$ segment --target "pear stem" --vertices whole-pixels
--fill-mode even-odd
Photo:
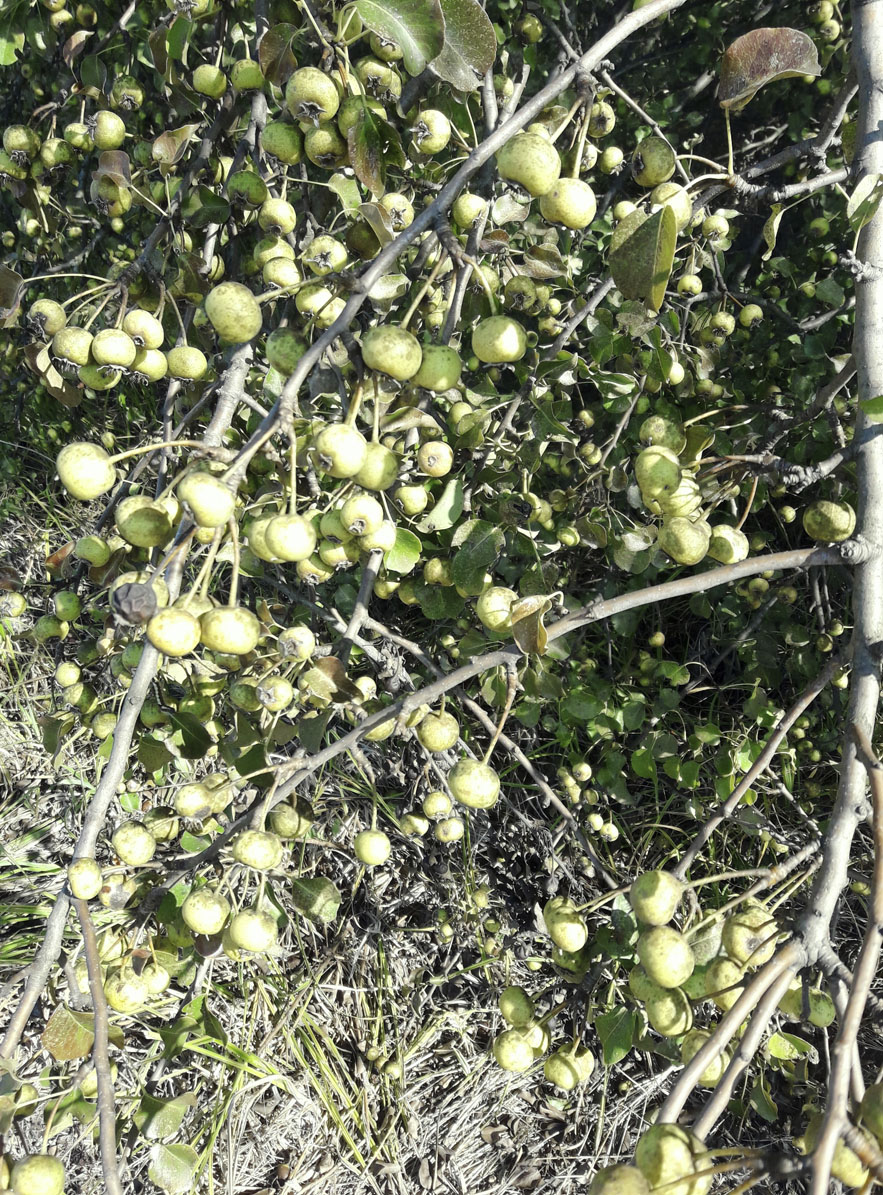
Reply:
[[[587,137],[590,120],[590,108],[587,106],[586,112],[581,126],[576,148],[573,166],[569,176],[575,179],[579,177],[583,154]]]
[[[182,447],[205,448],[203,441],[189,440],[176,440],[175,439],[142,446],[115,455],[110,458],[110,463],[116,464],[124,460],[165,448]]]
[[[418,291],[400,323],[401,330],[406,330],[411,319],[436,278],[442,266],[448,259],[448,252],[443,250],[438,261],[425,281]]]
[[[240,549],[237,522],[235,518],[231,518],[228,523],[231,538],[233,558],[233,562],[229,593],[228,604],[229,608],[235,608],[237,604],[240,573]]]
[[[487,764],[502,732],[514,702],[517,685],[517,677],[514,667],[507,668],[507,695],[500,719],[482,761]]]
[[[344,426],[353,427],[355,423],[361,404],[363,393],[363,383],[360,381],[353,392],[348,410],[344,422]]]
[[[734,155],[730,115],[729,107],[725,107],[724,112],[728,151],[728,176],[734,175]]]

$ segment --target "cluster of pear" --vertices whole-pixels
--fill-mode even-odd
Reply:
[[[712,525],[707,521],[703,507],[703,495],[695,476],[697,461],[682,427],[661,416],[650,416],[641,427],[641,438],[650,443],[635,458],[634,471],[644,505],[650,513],[662,518],[657,539],[658,546],[679,565],[694,565],[707,557],[728,565],[744,559],[749,555],[749,539],[740,528],[723,523]],[[686,451],[687,459],[681,457]]]
[[[534,1001],[523,987],[513,985],[503,989],[498,1002],[500,1013],[507,1026],[495,1038],[492,1047],[493,1057],[500,1067],[509,1072],[523,1073],[546,1054],[543,1070],[545,1079],[563,1091],[570,1091],[590,1078],[595,1068],[595,1058],[589,1049],[580,1045],[577,1038],[565,1043],[550,1052],[551,1041],[545,1018],[537,1018]]]
[[[286,867],[290,850],[285,843],[308,836],[314,821],[313,809],[301,798],[278,804],[268,816],[265,830],[247,829],[238,833],[229,844],[228,870],[235,867],[244,877],[233,898],[208,885],[194,885],[174,920],[164,926],[162,936],[148,938],[149,953],[144,950],[144,941],[118,928],[118,911],[133,900],[144,899],[163,876],[157,853],[176,851],[182,827],[197,822],[207,831],[221,829],[216,818],[228,811],[237,794],[237,783],[226,772],[216,772],[178,787],[171,805],[155,805],[138,818],[124,820],[114,830],[110,844],[116,863],[108,867],[90,855],[75,858],[68,867],[67,878],[71,894],[79,900],[95,901],[110,913],[95,912],[102,979],[108,1005],[116,1012],[131,1015],[162,1000],[181,961],[177,950],[193,946],[195,936],[214,940],[214,946],[236,961],[275,949],[280,924],[275,909],[263,899],[261,877]],[[341,898],[329,880],[295,884],[292,896],[295,905],[306,918],[320,917],[322,904]],[[81,992],[89,991],[85,959],[77,962],[72,973]],[[258,887],[249,898],[253,877]]]
[[[93,333],[88,326],[69,322],[64,306],[54,300],[43,298],[35,301],[28,310],[27,317],[30,328],[43,339],[53,363],[62,374],[74,374],[84,385],[97,392],[111,390],[126,376],[139,385],[158,382],[168,377],[187,383],[206,378],[209,372],[209,360],[199,348],[183,343],[164,350],[165,331],[161,318],[137,306],[122,316],[118,324],[104,327]]]
[[[671,1195],[707,1195],[714,1181],[712,1162],[713,1155],[696,1135],[679,1125],[663,1123],[651,1125],[642,1135],[635,1146],[634,1164],[622,1164],[601,1169],[595,1175],[588,1189],[591,1195],[647,1195],[656,1190]]]
[[[767,962],[774,955],[779,928],[774,916],[762,902],[750,899],[720,920],[711,916],[686,935],[671,925],[684,890],[683,882],[670,872],[657,870],[644,873],[631,886],[629,898],[640,928],[636,946],[637,964],[628,977],[631,994],[643,1005],[651,1028],[663,1036],[679,1038],[683,1063],[688,1063],[711,1035],[708,1029],[693,1029],[693,1003],[709,998],[720,1010],[729,1011],[742,993],[746,972]],[[699,1084],[714,1087],[729,1062],[725,1050],[699,1075]],[[792,1007],[790,998],[783,996],[783,1011]]]

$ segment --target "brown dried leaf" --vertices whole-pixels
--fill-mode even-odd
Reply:
[[[547,645],[548,637],[543,621],[544,615],[552,606],[552,599],[545,595],[531,595],[514,603],[510,612],[513,636],[518,647],[526,655],[532,654],[543,655]]]
[[[87,42],[93,35],[93,31],[89,31],[80,29],[73,33],[64,44],[62,51],[62,56],[66,65],[71,68],[74,61],[83,51]]]
[[[155,67],[160,76],[165,76],[168,63],[168,53],[167,49],[168,31],[165,26],[161,26],[148,36],[148,43]]]
[[[361,702],[365,696],[360,689],[350,680],[341,661],[336,656],[327,656],[317,661],[315,666],[321,671],[332,681],[336,688],[335,701],[352,701]]]
[[[258,59],[265,78],[272,84],[282,88],[298,65],[291,48],[292,42],[298,30],[293,24],[282,22],[269,29],[261,41],[258,52]]]
[[[198,123],[191,123],[174,130],[166,130],[154,140],[152,150],[153,159],[163,168],[171,168],[183,157],[190,142],[200,126]]]
[[[506,250],[509,246],[510,238],[508,233],[501,229],[496,229],[485,234],[482,239],[479,246],[482,252],[487,253],[497,253]]]
[[[45,567],[52,577],[57,577],[61,575],[66,562],[75,548],[75,541],[70,541],[45,558]]]
[[[10,322],[15,316],[18,310],[23,281],[22,276],[5,265],[0,267],[0,319]]]
[[[128,154],[120,150],[110,150],[100,153],[98,168],[93,174],[93,178],[98,179],[103,176],[110,177],[117,186],[128,187],[131,182],[131,172]]]
[[[377,203],[369,202],[360,205],[358,210],[359,216],[368,223],[382,247],[390,243],[394,238],[387,211]]]
[[[738,111],[748,103],[762,86],[777,79],[808,75],[819,76],[821,70],[815,45],[807,33],[788,27],[755,29],[737,39],[727,48],[722,59],[719,89],[719,103],[722,108]]]

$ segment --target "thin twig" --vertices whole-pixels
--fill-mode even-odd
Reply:
[[[104,1182],[108,1195],[123,1195],[116,1150],[116,1120],[115,1097],[109,1055],[109,1029],[108,1008],[102,981],[101,966],[95,932],[87,901],[73,898],[73,904],[80,922],[94,1019],[94,1033],[92,1056],[97,1078],[97,1099],[99,1119],[99,1142]]]

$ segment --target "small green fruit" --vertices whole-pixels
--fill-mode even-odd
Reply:
[[[503,990],[499,998],[499,1006],[501,1014],[506,1022],[511,1026],[517,1028],[525,1028],[533,1019],[535,1011],[534,1002],[524,988],[519,986],[509,986]]]
[[[735,563],[748,557],[750,548],[747,536],[739,529],[726,525],[720,525],[711,528],[711,537],[707,552],[711,558],[725,564]]]
[[[616,1165],[604,1168],[596,1173],[588,1189],[588,1195],[650,1195],[650,1188],[646,1178],[636,1166],[628,1165]]]
[[[550,190],[540,198],[540,211],[544,219],[552,223],[560,224],[569,229],[580,230],[586,228],[594,219],[597,207],[594,191],[587,183],[580,179],[564,177],[559,179]]]
[[[64,1195],[65,1169],[59,1158],[46,1154],[34,1154],[21,1159],[13,1164],[10,1179],[12,1195]]]
[[[184,656],[195,650],[200,640],[201,629],[199,620],[191,613],[185,609],[174,606],[159,611],[149,620],[146,631],[147,637],[154,647],[163,654],[172,657]]]
[[[150,861],[155,853],[157,844],[155,838],[140,821],[126,821],[119,826],[112,837],[112,846],[122,862],[130,866],[142,866]]]
[[[527,340],[525,330],[519,322],[508,316],[493,316],[480,322],[473,331],[471,341],[473,354],[484,364],[500,364],[516,362],[524,356],[527,348]]]
[[[447,750],[455,745],[458,740],[460,732],[460,725],[456,718],[449,713],[443,712],[438,714],[427,714],[421,721],[415,732],[421,744],[429,751],[433,753],[439,753]]]
[[[454,798],[466,807],[474,809],[486,809],[492,807],[497,801],[500,791],[500,779],[495,770],[483,762],[468,758],[463,758],[455,764],[448,775],[448,785]]]
[[[640,934],[636,946],[638,959],[649,977],[661,987],[668,989],[679,987],[688,979],[694,968],[695,962],[693,952],[687,939],[676,930],[666,925],[652,927]]]
[[[733,913],[724,920],[722,943],[727,954],[738,963],[754,967],[761,966],[775,955],[778,925],[769,910],[760,904],[752,904]]]
[[[517,134],[496,155],[497,168],[501,177],[520,186],[533,197],[540,197],[550,191],[560,176],[561,162],[558,152],[548,139],[535,133],[522,132]]]
[[[376,830],[363,830],[355,836],[353,847],[357,859],[366,866],[380,866],[387,862],[391,854],[392,848],[390,840],[384,832]]]
[[[725,956],[711,961],[706,974],[706,994],[723,1011],[729,1011],[741,995],[744,989],[740,984],[745,974],[744,968]]]
[[[111,457],[98,445],[86,442],[74,442],[62,448],[56,459],[56,467],[63,486],[71,496],[83,501],[89,501],[107,492],[115,484],[116,476]]]
[[[679,987],[660,989],[649,996],[645,1003],[645,1009],[650,1026],[663,1037],[678,1037],[690,1031],[693,1022],[692,1007],[689,999]]]
[[[235,839],[232,845],[232,855],[236,861],[254,870],[264,872],[278,867],[283,858],[283,845],[281,839],[274,833],[257,830],[247,830],[240,833]]]
[[[547,902],[543,910],[543,920],[549,934],[555,944],[560,950],[573,954],[581,950],[586,943],[588,936],[588,930],[585,922],[578,912],[573,902],[563,897],[554,897]]]
[[[675,169],[677,158],[671,146],[661,138],[654,136],[648,136],[638,145],[633,154],[631,166],[634,179],[643,187],[654,188],[670,179]]]
[[[230,915],[230,904],[224,897],[208,888],[199,888],[189,894],[181,907],[181,916],[184,922],[192,932],[203,935],[214,935],[222,931]]]
[[[104,881],[102,869],[95,859],[90,857],[82,857],[75,860],[68,866],[67,877],[71,893],[75,899],[90,900],[95,898],[101,890]]]
[[[277,923],[271,915],[256,908],[244,908],[234,915],[225,932],[234,947],[254,953],[266,953],[274,947],[278,938],[278,930]]]
[[[820,500],[813,503],[805,510],[802,521],[805,532],[814,540],[825,542],[839,542],[847,539],[853,534],[856,524],[856,514],[850,503]]]
[[[413,385],[438,393],[452,389],[459,381],[462,369],[462,361],[458,352],[448,345],[428,345],[423,347],[421,365],[411,380]]]
[[[261,624],[253,613],[244,607],[222,607],[205,612],[200,618],[201,638],[202,643],[211,650],[234,655],[244,655],[256,648],[261,632]]]
[[[195,69],[191,78],[191,85],[196,92],[213,99],[220,99],[225,93],[227,86],[227,78],[223,71],[218,67],[208,63],[201,64]]]
[[[548,1056],[544,1065],[544,1076],[546,1080],[563,1091],[570,1091],[590,1078],[595,1066],[595,1058],[587,1048],[580,1049],[570,1045],[561,1047]]]
[[[215,528],[226,525],[233,515],[236,499],[234,493],[224,481],[208,472],[196,471],[188,474],[177,484],[177,497],[188,504],[193,515],[194,521],[201,527]]]
[[[503,1070],[515,1073],[522,1073],[530,1068],[534,1062],[534,1050],[532,1046],[520,1030],[515,1028],[502,1031],[493,1042],[492,1051],[494,1059]]]
[[[380,325],[372,328],[363,337],[361,346],[363,359],[367,367],[387,375],[399,381],[406,381],[414,377],[420,368],[422,357],[422,352],[419,342],[410,332],[392,325]]]
[[[311,520],[296,514],[282,514],[274,517],[268,522],[264,530],[264,541],[268,550],[272,556],[282,561],[297,562],[308,559],[315,550],[317,542],[316,528]]]
[[[649,926],[661,926],[667,924],[673,916],[680,901],[684,888],[682,881],[670,872],[661,869],[644,873],[634,881],[629,892],[629,900],[638,920]]]
[[[322,429],[313,440],[311,452],[314,463],[320,471],[338,478],[352,477],[359,473],[366,461],[368,444],[357,429],[346,424],[330,424]]]
[[[222,282],[207,293],[204,303],[206,315],[220,338],[229,344],[240,344],[252,340],[261,331],[262,317],[260,306],[250,289],[238,282]]]
[[[838,1136],[831,1171],[832,1176],[851,1188],[863,1187],[868,1180],[869,1172],[855,1152]],[[825,1115],[819,1111],[811,1117],[804,1134],[802,1146],[804,1154],[810,1154],[814,1151],[821,1133]]]
[[[699,563],[706,556],[711,538],[711,530],[705,522],[695,522],[683,517],[674,517],[667,521],[660,530],[657,541],[660,548],[664,551],[677,563],[683,565],[693,565]]]

